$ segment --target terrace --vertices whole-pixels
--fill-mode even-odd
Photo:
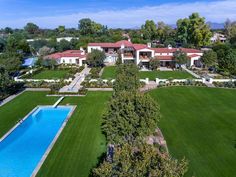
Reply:
[[[150,60],[152,56],[152,53],[150,52],[140,52],[139,55],[140,60]]]

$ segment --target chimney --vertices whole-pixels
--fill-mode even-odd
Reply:
[[[125,46],[122,42],[121,47],[122,50],[123,48],[124,50]]]
[[[168,49],[172,49],[172,45],[169,44],[168,47]]]
[[[131,40],[132,39],[128,38],[128,41],[131,42]]]
[[[81,54],[84,55],[85,54],[85,50],[81,47],[80,48]]]
[[[150,48],[151,48],[151,43],[149,43],[151,42],[147,43],[147,47]]]

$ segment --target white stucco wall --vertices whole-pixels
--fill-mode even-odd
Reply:
[[[88,46],[87,50],[89,54],[90,53],[91,53],[92,50],[98,50],[103,51],[102,47],[98,46]]]
[[[63,57],[60,59],[60,63],[63,64],[63,63],[66,64],[77,64],[77,61],[78,57]]]

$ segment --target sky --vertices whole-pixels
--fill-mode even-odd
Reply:
[[[23,28],[27,22],[31,22],[35,23],[42,28],[55,28],[60,25],[64,25],[67,27],[77,27],[79,19],[84,18],[90,18],[95,21],[113,28],[131,28],[140,27],[146,20],[163,21],[168,24],[175,24],[177,19],[187,17],[194,12],[199,12],[201,16],[206,17],[206,21],[222,23],[227,19],[236,20],[236,0],[35,0],[0,0],[0,28],[3,28],[7,26],[14,28]]]

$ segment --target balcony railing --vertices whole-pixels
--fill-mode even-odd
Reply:
[[[134,55],[131,53],[125,53],[124,56],[124,58],[134,58]]]
[[[151,56],[144,55],[146,56],[140,55],[139,58],[142,59],[146,59],[146,60],[151,58]]]

